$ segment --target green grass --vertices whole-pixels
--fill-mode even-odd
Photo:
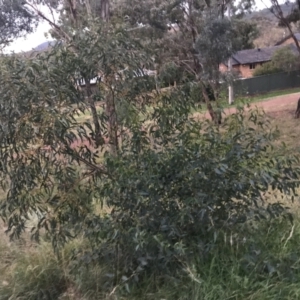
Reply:
[[[233,105],[235,106],[239,104],[260,102],[272,98],[284,95],[300,92],[300,88],[290,88],[292,89],[279,90],[266,93],[257,95],[249,96],[237,96],[235,100]],[[233,106],[228,104],[228,98],[223,96],[226,99],[222,100],[221,99],[222,107],[228,107]]]
[[[51,243],[43,242],[39,245],[26,245],[8,244],[1,241],[0,248],[1,261],[0,266],[0,299],[30,299],[67,299],[84,300],[119,299],[130,300],[147,299],[151,300],[164,299],[196,300],[235,299],[255,300],[276,299],[300,299],[300,249],[298,244],[300,237],[300,223],[297,219],[294,226],[285,219],[279,219],[261,224],[255,229],[243,229],[241,236],[234,236],[232,243],[220,236],[211,254],[201,260],[197,254],[189,255],[188,263],[183,263],[181,271],[174,273],[172,277],[154,277],[150,274],[131,289],[129,293],[124,287],[120,286],[115,289],[105,286],[109,264],[90,265],[89,268],[81,267],[75,271],[71,258],[73,247],[84,246],[84,241],[80,239],[74,241],[65,248],[60,260],[52,253]]]
[[[224,110],[224,108],[235,107],[239,105],[243,105],[253,103],[265,101],[278,96],[286,95],[294,93],[300,93],[300,88],[293,88],[291,89],[279,90],[257,95],[249,96],[239,96],[235,97],[233,105],[229,105],[228,100],[228,95],[227,90],[223,91],[222,92],[220,98],[219,104]],[[193,110],[192,113],[197,112],[205,112],[207,109],[205,103],[201,103],[198,108]],[[213,102],[212,103],[213,107],[215,107],[217,103]]]

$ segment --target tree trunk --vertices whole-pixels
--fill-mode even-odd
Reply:
[[[110,151],[112,155],[117,155],[119,149],[118,132],[117,116],[115,104],[113,91],[109,91],[109,92],[106,98],[106,113],[108,121],[107,127],[110,147]]]
[[[87,96],[88,103],[91,110],[92,117],[95,129],[95,141],[96,147],[103,145],[104,141],[101,132],[101,130],[99,121],[95,104],[92,98],[92,92],[89,79],[85,78],[84,77]]]
[[[271,0],[271,2],[273,6],[271,11],[275,17],[279,20],[287,27],[289,32],[295,43],[297,49],[300,55],[300,46],[299,42],[295,36],[290,24],[285,17],[284,18],[283,12],[279,3],[278,0]]]
[[[110,5],[109,0],[101,0],[101,18],[103,21],[108,22],[110,17]]]
[[[201,80],[199,81],[201,86],[202,94],[204,98],[207,108],[212,120],[216,125],[221,124],[221,114],[217,114],[214,110],[212,106],[210,101],[209,96],[205,88],[205,86]]]
[[[212,120],[215,124],[221,124],[221,114],[218,115],[214,110],[211,104],[211,102],[205,86],[205,85],[198,74],[200,74],[201,68],[201,66],[197,58],[194,55],[194,63],[195,73],[197,80],[201,86],[202,94],[204,98],[207,108]]]

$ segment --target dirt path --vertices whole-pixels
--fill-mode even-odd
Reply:
[[[294,94],[289,94],[266,99],[260,102],[257,102],[250,104],[250,108],[254,108],[256,107],[264,109],[265,112],[268,113],[273,116],[279,116],[284,112],[289,112],[287,113],[292,114],[296,111],[297,102],[300,96],[300,93],[292,93]],[[225,114],[231,114],[236,112],[236,108],[234,107],[230,107],[232,108],[227,108],[224,110]],[[205,115],[206,118],[210,118],[210,116],[208,112],[206,112]],[[204,116],[200,113],[195,113],[195,117],[199,117],[200,115]]]

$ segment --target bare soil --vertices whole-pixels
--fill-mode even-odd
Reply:
[[[293,117],[297,106],[297,102],[300,96],[300,93],[294,93],[292,94],[277,96],[272,98],[266,99],[261,102],[257,102],[250,104],[250,108],[262,108],[266,113],[272,117],[274,117],[278,118],[284,115],[284,116],[289,115]],[[234,107],[230,107],[232,108],[226,108],[224,111],[225,114],[231,114],[236,112],[236,108]],[[206,118],[210,118],[208,111],[204,114]],[[196,113],[196,115],[198,114],[199,115],[201,113]]]

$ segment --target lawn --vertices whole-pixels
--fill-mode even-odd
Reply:
[[[300,92],[300,87],[296,88],[281,90],[274,91],[263,94],[256,95],[250,96],[237,96],[233,104],[235,106],[240,104],[251,103],[259,102],[268,100],[275,97],[291,94]],[[232,105],[229,105],[227,100],[227,96],[223,96],[224,99],[221,101],[222,105],[224,108],[232,106]]]

